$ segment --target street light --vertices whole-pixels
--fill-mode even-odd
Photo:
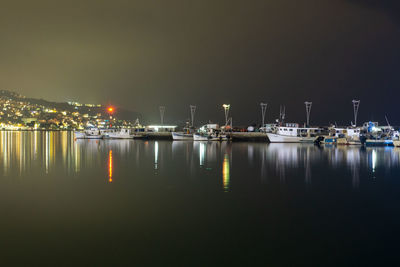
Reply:
[[[112,119],[112,116],[114,112],[114,107],[110,106],[107,108],[107,112],[108,111],[110,118],[110,122],[109,127],[112,127],[112,121],[111,123]]]

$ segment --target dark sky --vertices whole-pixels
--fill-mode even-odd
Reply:
[[[272,120],[278,116],[280,104],[286,104],[288,121],[305,122],[304,100],[313,101],[311,123],[324,124],[335,121],[347,125],[352,119],[351,99],[361,99],[359,122],[374,119],[383,122],[386,114],[392,124],[400,124],[399,102],[400,90],[400,9],[398,1],[346,0],[282,0],[244,1],[224,0],[140,1],[128,0],[32,1],[2,0],[0,13],[0,89],[14,90],[30,97],[41,97],[49,100],[109,103],[140,112],[151,122],[159,122],[158,105],[166,105],[166,121],[175,123],[189,118],[189,104],[197,104],[196,120],[202,122],[209,120],[223,122],[222,103],[230,103],[234,124],[244,125],[261,121],[260,102],[268,102],[267,119]]]

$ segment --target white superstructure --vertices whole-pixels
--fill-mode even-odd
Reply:
[[[313,143],[317,138],[320,132],[320,128],[301,128],[298,124],[294,123],[288,123],[283,126],[276,126],[272,133],[267,133],[268,138],[271,143]]]
[[[206,124],[199,128],[198,132],[193,135],[193,140],[196,141],[225,141],[229,140],[228,136],[220,130],[218,124]]]
[[[193,133],[181,132],[172,132],[172,136],[173,140],[182,140],[180,141],[189,140],[193,140]]]
[[[131,139],[134,137],[131,134],[131,133],[130,129],[124,128],[122,128],[117,131],[113,132],[112,132],[108,134],[109,138],[114,139]]]

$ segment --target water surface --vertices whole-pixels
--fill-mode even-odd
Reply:
[[[3,264],[75,265],[151,265],[155,266],[258,265],[376,265],[387,265],[397,254],[400,194],[400,148],[324,147],[290,144],[148,141],[136,140],[75,140],[70,132],[0,132],[0,240]]]

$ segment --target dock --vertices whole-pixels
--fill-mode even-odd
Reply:
[[[262,132],[234,132],[230,133],[231,137],[232,137],[232,141],[251,141],[268,142],[268,138],[266,133]]]
[[[236,142],[253,141],[264,142],[268,142],[268,138],[266,134],[267,133],[259,132],[233,132],[228,134],[231,136],[231,141]],[[172,133],[170,132],[143,132],[143,134],[147,136],[149,140],[172,140]]]

